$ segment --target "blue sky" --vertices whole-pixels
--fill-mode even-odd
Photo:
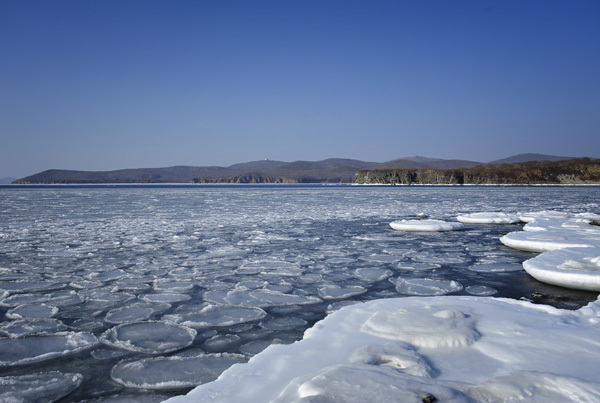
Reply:
[[[285,161],[314,160],[336,157],[383,161],[410,155],[488,161],[530,151],[558,155],[600,157],[600,2],[596,0],[346,1],[309,0],[283,1],[164,1],[142,0],[63,1],[1,0],[0,9],[0,176],[22,177],[50,168],[92,170],[181,165],[227,165],[266,158]]]

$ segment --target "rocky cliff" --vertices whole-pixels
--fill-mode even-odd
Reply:
[[[467,184],[476,185],[499,184],[531,185],[538,184],[600,184],[600,160],[592,160],[586,158],[563,161],[532,161],[521,163],[480,165],[469,168],[438,170],[432,169],[387,169],[365,170],[360,171],[355,175],[354,182],[358,184],[380,184],[403,185],[422,184],[445,185],[460,185]]]

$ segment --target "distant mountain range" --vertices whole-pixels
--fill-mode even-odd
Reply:
[[[162,168],[145,168],[102,171],[48,170],[14,181],[15,184],[91,184],[114,183],[352,183],[358,171],[381,169],[434,169],[443,170],[447,169],[468,168],[484,164],[480,162],[464,160],[449,160],[416,156],[395,159],[381,163],[347,159],[334,158],[318,161],[302,161],[288,162],[265,160],[236,164],[228,167],[210,166],[199,167],[189,166],[178,166]],[[520,154],[500,160],[493,161],[487,164],[496,164],[504,162],[549,161],[567,160],[572,158],[538,154]]]

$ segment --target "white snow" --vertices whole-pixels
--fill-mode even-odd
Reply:
[[[169,399],[168,403],[199,402],[280,402],[318,401],[375,402],[396,401],[421,402],[427,395],[442,401],[592,401],[600,400],[600,374],[597,370],[600,354],[597,336],[600,331],[600,300],[577,311],[568,311],[511,299],[460,296],[456,297],[437,297],[414,297],[379,300],[353,305],[334,312],[305,333],[303,340],[291,345],[272,345],[243,365],[235,365],[221,375],[218,380],[198,387],[187,395]]]
[[[401,231],[424,232],[429,232],[450,231],[464,229],[464,224],[457,222],[452,222],[430,219],[423,220],[406,220],[394,221],[389,224],[392,229]]]
[[[457,216],[457,220],[462,223],[467,224],[515,224],[521,222],[521,218],[517,215],[498,212],[480,212],[476,213],[472,213]]]

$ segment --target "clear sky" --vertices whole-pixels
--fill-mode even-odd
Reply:
[[[102,170],[180,165],[227,165],[266,158],[285,161],[314,160],[336,157],[381,161],[414,155],[485,162],[528,151],[555,155],[600,157],[600,0],[471,0],[407,1],[251,0],[172,1],[134,0],[0,0],[0,176],[22,177],[48,169]]]

